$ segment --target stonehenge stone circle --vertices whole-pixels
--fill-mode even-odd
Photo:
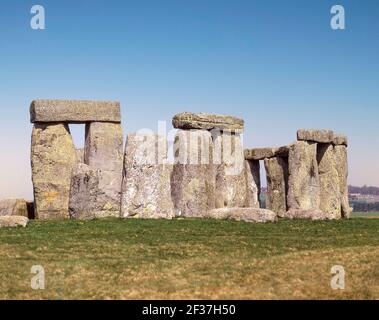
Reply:
[[[128,134],[124,148],[121,121],[120,103],[114,102],[63,100],[34,100],[29,108],[32,126],[31,160],[35,219],[89,219],[111,217],[154,219],[171,219],[178,216],[223,219],[251,222],[273,222],[280,218],[321,220],[348,218],[352,210],[349,205],[347,180],[348,174],[347,137],[329,130],[301,129],[297,131],[297,141],[285,146],[248,149],[243,148],[244,120],[233,116],[204,113],[183,112],[173,117],[172,124],[177,130],[174,143],[174,164],[169,163],[168,142],[166,136],[140,132]],[[26,225],[25,220],[19,222],[7,221],[8,217],[29,216],[26,201],[8,200],[0,202],[0,216],[6,216],[3,225]],[[68,125],[73,123],[85,124],[85,148],[75,149]],[[267,181],[266,208],[261,204],[260,160],[264,163]]]
[[[29,220],[27,217],[23,216],[0,216],[0,228],[12,228],[21,226],[22,227],[26,227],[29,221]]]

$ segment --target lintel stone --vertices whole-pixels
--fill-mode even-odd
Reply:
[[[297,131],[297,140],[300,141],[308,141],[320,143],[329,143],[333,142],[334,136],[334,134],[332,130],[324,129],[301,129]]]
[[[244,154],[245,152],[245,159],[248,160],[262,160],[279,156],[285,157],[288,156],[289,148],[288,146],[281,146],[283,147],[271,148],[263,148],[245,149]]]

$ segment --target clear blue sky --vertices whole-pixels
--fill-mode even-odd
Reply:
[[[118,1],[82,0],[48,1],[2,0],[0,8],[1,60],[0,81],[1,112],[0,141],[1,155],[0,178],[0,197],[32,197],[29,156],[31,128],[28,111],[31,100],[38,98],[55,98],[119,100],[122,105],[124,133],[144,128],[156,129],[158,120],[170,120],[174,114],[185,110],[232,114],[243,117],[246,122],[245,147],[282,145],[294,141],[297,128],[330,128],[349,135],[350,183],[358,185],[367,184],[379,186],[379,0],[346,1],[312,0],[245,0],[185,0]],[[342,4],[346,11],[346,30],[336,31],[330,28],[330,7],[335,4]],[[46,30],[32,30],[30,26],[31,8],[35,4],[44,5],[46,12]],[[80,144],[79,131],[74,129],[74,139]]]

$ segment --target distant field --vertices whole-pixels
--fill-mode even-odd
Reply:
[[[99,220],[87,222],[64,221],[58,222],[32,222],[26,229],[0,230],[0,299],[312,299],[379,299],[379,219],[354,218],[349,220],[321,222],[283,220],[273,224],[251,224],[242,222],[189,219],[181,219],[169,221],[133,220]],[[342,265],[346,272],[346,290],[332,290],[330,286],[331,275],[330,270],[333,265]],[[43,265],[46,275],[46,289],[38,291],[32,290],[30,286],[32,275],[30,271],[33,265]]]
[[[358,218],[356,217],[363,218],[379,218],[379,212],[353,212],[352,215],[353,218]]]

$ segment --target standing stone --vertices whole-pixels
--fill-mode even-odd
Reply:
[[[247,190],[245,170],[245,165],[244,152],[242,142],[240,135],[234,134],[230,132],[221,132],[214,137],[215,153],[215,161],[221,160],[221,164],[217,166],[216,179],[216,208],[233,207],[244,207],[247,200]]]
[[[69,208],[70,216],[74,219],[87,220],[96,218],[111,217],[109,216],[120,217],[119,204],[115,203],[114,199],[110,197],[100,188],[100,181],[101,171],[79,162],[73,171],[71,183]]]
[[[122,196],[121,207],[122,217],[147,218],[149,219],[162,218],[170,219],[174,217],[174,209],[171,197],[171,191],[170,178],[172,169],[172,165],[168,164],[167,157],[167,142],[165,137],[153,134],[148,135],[138,134],[128,134],[125,150],[124,173],[122,188]]]
[[[67,124],[57,124],[35,124],[33,130],[32,137],[31,158],[32,174],[35,202],[35,217],[38,219],[46,219],[69,218],[69,196],[72,170],[77,161],[76,151]]]
[[[318,144],[318,150],[317,154],[318,162],[320,185],[320,210],[325,213],[327,213],[330,219],[341,219],[341,197],[339,177],[337,166],[339,165],[336,161],[335,155],[334,148],[332,144]]]
[[[304,210],[315,209],[319,209],[320,205],[320,185],[317,160],[317,145],[318,144],[304,141],[299,141],[290,146],[289,155],[289,170],[287,203],[289,210],[293,210],[300,209]]]
[[[84,163],[88,165],[93,169],[98,170],[98,177],[99,181],[98,188],[104,192],[106,197],[109,199],[109,216],[114,216],[120,213],[121,190],[123,163],[123,142],[122,129],[120,124],[114,123],[93,122],[86,125],[86,134],[84,156]]]
[[[340,196],[341,208],[341,215],[345,218],[349,218],[353,208],[350,208],[348,197],[348,185],[347,181],[348,173],[347,147],[343,145],[337,145],[334,147],[335,159],[337,166],[339,185]]]
[[[260,208],[260,191],[261,187],[260,174],[260,166],[259,161],[253,160],[245,160],[245,171],[247,188],[246,193],[246,200],[245,207],[256,208]]]
[[[274,157],[275,158],[265,159],[264,162],[266,171],[267,183],[266,208],[270,210],[275,212],[280,217],[284,217],[287,210],[288,178],[288,158]]]
[[[175,212],[177,216],[195,217],[203,217],[208,210],[214,209],[215,205],[215,166],[213,163],[213,145],[211,133],[205,130],[193,130],[189,131],[183,130],[178,130],[175,140],[174,146],[175,158],[171,180],[172,197],[174,204]]]

